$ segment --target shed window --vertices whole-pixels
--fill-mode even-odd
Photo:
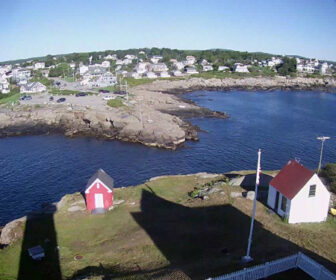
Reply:
[[[316,194],[316,185],[311,185],[309,191],[309,197],[314,197]]]
[[[286,212],[287,200],[287,198],[283,196],[282,197],[281,206],[281,210],[284,212]]]

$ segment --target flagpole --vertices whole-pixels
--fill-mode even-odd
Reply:
[[[248,244],[246,256],[245,255],[242,259],[243,262],[249,262],[253,260],[250,255],[250,251],[252,240],[254,224],[256,208],[256,204],[258,188],[259,183],[260,169],[260,163],[261,153],[261,149],[259,149],[258,152],[258,158],[256,175],[255,190],[255,194],[253,206],[253,211],[251,220],[250,231],[248,240]]]

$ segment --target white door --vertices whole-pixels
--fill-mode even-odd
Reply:
[[[95,208],[104,208],[103,195],[104,194],[95,194]]]

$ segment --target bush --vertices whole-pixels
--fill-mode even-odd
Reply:
[[[326,178],[327,179],[330,186],[330,191],[331,191],[336,194],[336,164],[334,163],[327,163],[321,170],[319,175]]]

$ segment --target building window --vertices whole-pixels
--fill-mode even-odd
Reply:
[[[284,212],[286,212],[287,200],[287,198],[283,196],[282,197],[281,206],[281,210]]]
[[[314,197],[316,194],[316,185],[311,185],[309,191],[309,197]]]

